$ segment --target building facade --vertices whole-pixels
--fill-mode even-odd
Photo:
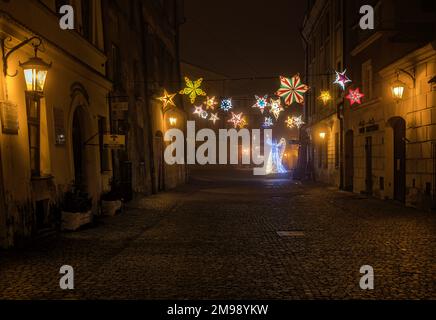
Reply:
[[[178,92],[181,84],[178,48],[178,29],[183,17],[183,2],[173,0],[155,1],[65,0],[36,0],[16,1],[0,0],[0,36],[4,61],[0,78],[0,247],[10,247],[58,229],[61,222],[61,213],[66,207],[66,194],[82,195],[93,216],[100,215],[101,195],[117,190],[126,202],[138,194],[145,195],[175,187],[186,181],[185,166],[168,166],[164,163],[163,154],[165,147],[164,134],[167,129],[175,125],[183,127],[186,121],[181,99],[176,102],[177,107],[164,110],[158,99],[166,88],[169,92]],[[39,85],[41,77],[26,77],[21,64],[41,58],[47,70],[44,90],[26,87],[30,80]],[[74,7],[74,30],[62,30],[59,24],[60,18],[59,9],[66,4]],[[170,124],[169,117],[178,119],[177,124]],[[116,144],[109,144],[107,138],[117,140]],[[33,48],[37,48],[37,59]]]
[[[76,29],[73,33],[64,31],[59,28],[58,1],[0,1],[0,37],[2,41],[3,56],[9,55],[6,63],[2,65],[0,80],[1,126],[0,138],[1,182],[3,207],[0,216],[0,241],[3,248],[19,244],[24,239],[35,236],[53,228],[59,220],[58,214],[63,194],[79,183],[92,200],[92,212],[98,213],[99,195],[109,187],[110,172],[101,169],[102,148],[98,145],[99,124],[109,126],[107,99],[112,84],[106,78],[105,67],[106,57],[103,51],[103,27],[99,0],[89,1],[75,1],[74,5],[80,14],[76,15]],[[26,80],[20,64],[35,55],[32,45],[39,45],[38,56],[51,64],[42,95],[36,99],[26,87]],[[20,47],[20,42],[37,37]]]
[[[334,137],[326,140],[327,150],[332,150],[329,154],[334,154],[325,165],[325,171],[330,172],[337,168],[332,179],[322,175],[315,164],[315,176],[321,181],[334,184],[346,190],[369,195],[384,199],[393,199],[411,206],[428,208],[434,206],[436,175],[436,162],[434,144],[436,137],[433,129],[436,124],[434,116],[435,100],[434,82],[436,57],[435,53],[436,27],[436,4],[432,1],[417,1],[403,6],[397,1],[384,0],[380,1],[356,1],[343,3],[343,31],[341,36],[344,65],[340,67],[338,63],[337,70],[347,69],[347,74],[353,81],[344,92],[338,92],[337,109],[337,121],[342,122],[342,130],[334,130],[335,125],[328,128],[326,134]],[[361,6],[371,4],[375,11],[375,30],[362,30],[358,24],[362,16],[359,12]],[[351,89],[359,88],[364,95],[362,103],[351,106],[346,97]],[[317,4],[329,8],[335,1],[316,1],[307,17],[318,20],[313,9]],[[308,130],[313,137],[317,137],[315,127],[321,125],[322,121],[311,121]],[[316,104],[312,100],[308,102],[307,111],[309,115]],[[317,148],[321,150],[322,140]],[[316,146],[311,149],[316,154]],[[318,101],[319,108],[324,108]]]

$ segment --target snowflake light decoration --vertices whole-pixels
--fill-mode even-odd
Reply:
[[[217,113],[211,113],[211,116],[209,120],[213,122],[214,125],[217,124],[215,123],[221,119],[219,118]]]
[[[197,97],[198,96],[206,96],[206,93],[200,88],[203,81],[203,77],[195,81],[191,81],[188,77],[185,77],[186,86],[182,91],[181,89],[180,94],[189,96],[191,103],[194,104]]]
[[[291,78],[287,78],[282,76],[280,78],[281,86],[277,93],[278,96],[284,99],[285,105],[289,106],[295,102],[299,104],[304,104],[304,95],[310,88],[306,85],[302,83],[301,79],[299,74],[298,74]]]
[[[217,100],[216,102],[216,97],[210,97],[212,98],[207,97],[206,101],[204,103],[206,107],[206,110],[212,109],[210,110],[215,110],[215,108],[218,104]]]
[[[282,111],[283,113],[284,109],[281,105],[280,99],[276,100],[275,99],[271,99],[270,107],[271,105],[270,113],[273,114],[277,121],[279,118],[281,113]]]
[[[358,88],[354,90],[350,89],[349,92],[349,94],[345,97],[350,101],[350,105],[352,106],[356,103],[360,105],[362,103],[361,99],[365,96],[364,94],[360,92],[360,88]]]
[[[297,117],[293,116],[294,117],[288,117],[288,118],[285,122],[287,126],[287,127],[291,129],[296,128],[300,129],[305,123],[302,119],[302,116]]]
[[[246,124],[246,122],[244,118],[243,117],[243,113],[236,114],[232,112],[232,118],[229,120],[228,121],[229,123],[233,123],[233,125],[235,129],[239,127],[239,128],[243,128]]]
[[[253,105],[253,108],[257,108],[260,109],[261,113],[263,114],[266,108],[269,106],[268,101],[268,95],[263,96],[265,97],[260,97],[256,95],[255,97],[256,101],[255,105]]]
[[[352,82],[347,76],[346,74],[347,70],[346,69],[342,72],[335,71],[336,73],[336,79],[334,83],[334,84],[338,84],[342,89],[342,90],[346,90],[345,89],[346,84]]]
[[[319,101],[320,99],[323,103],[325,107],[332,99],[330,92],[327,90],[325,91],[321,91],[321,95],[319,97]]]
[[[265,122],[264,120],[263,127],[265,128],[269,128],[273,126],[274,125],[273,120],[271,117],[265,117]]]
[[[164,91],[164,95],[161,97],[157,98],[157,100],[160,100],[163,104],[164,109],[167,108],[168,105],[176,107],[175,106],[175,104],[173,100],[174,98],[177,94],[168,94],[167,90],[165,88]]]
[[[208,117],[208,113],[203,108],[203,106],[194,106],[195,110],[193,113],[194,115],[198,115],[201,118],[206,119]]]
[[[233,108],[233,105],[232,98],[226,98],[228,99],[223,99],[221,102],[221,109],[226,112],[231,111],[229,110]]]

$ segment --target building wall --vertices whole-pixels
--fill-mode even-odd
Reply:
[[[342,185],[345,189],[359,193],[366,193],[382,199],[397,199],[411,206],[430,207],[435,196],[435,154],[432,146],[435,140],[433,130],[435,118],[433,112],[435,95],[434,86],[428,82],[435,76],[434,41],[436,37],[436,5],[427,7],[431,2],[419,1],[400,6],[397,1],[384,0],[382,1],[356,1],[343,3],[342,20],[338,26],[342,24],[344,28],[336,28],[336,45],[330,48],[330,55],[336,56],[337,62],[343,51],[343,67],[338,63],[336,69],[347,69],[347,74],[353,81],[348,88],[360,88],[365,95],[362,105],[352,105],[345,99],[348,89],[343,93],[336,91],[336,106],[343,102],[343,131],[340,130],[339,121],[331,114],[316,107],[315,97],[311,96],[306,107],[309,126],[307,130],[315,147],[309,148],[315,169],[314,178],[337,185]],[[322,37],[315,26],[324,19],[326,10],[332,9],[338,1],[324,1],[318,0],[311,2],[305,22],[303,33],[307,41],[308,74],[316,74],[329,69],[319,61],[325,53],[322,48],[313,43],[312,33]],[[316,134],[317,130],[328,130],[327,136],[329,155],[329,166],[317,169],[317,151],[321,150],[315,145],[322,143]],[[367,3],[375,7],[375,30],[361,30],[359,26],[360,15],[359,8]],[[331,164],[338,161],[334,136],[338,133],[343,135],[343,150],[341,160],[345,164],[333,173]],[[406,84],[404,98],[397,102],[392,96],[391,90],[392,84],[397,78]],[[405,123],[405,138],[395,141],[395,127],[401,122]],[[315,76],[309,83],[318,87],[321,80]],[[404,185],[399,177],[402,168],[404,168]],[[397,154],[403,145],[405,152],[401,157]],[[413,81],[407,73],[416,77],[416,87]],[[343,181],[339,180],[342,171]]]
[[[36,35],[42,38],[44,52],[39,52],[39,57],[53,64],[48,74],[44,95],[41,100],[40,139],[41,175],[37,177],[31,176],[29,144],[25,91],[25,82],[22,70],[18,65],[19,61],[25,61],[33,55],[32,46],[26,45],[9,57],[8,64],[9,75],[18,70],[17,77],[3,76],[3,67],[0,79],[3,89],[0,94],[0,102],[8,101],[18,107],[19,134],[0,133],[1,160],[4,190],[6,201],[6,210],[1,212],[2,232],[1,246],[8,247],[19,243],[23,240],[40,232],[42,227],[38,225],[38,213],[43,212],[44,227],[54,227],[56,220],[54,216],[61,204],[63,193],[71,188],[74,181],[75,173],[72,139],[72,129],[74,111],[80,110],[83,130],[83,139],[91,138],[98,130],[98,116],[108,118],[106,97],[112,85],[105,78],[104,68],[106,57],[101,50],[102,29],[98,19],[98,0],[93,0],[94,10],[91,14],[96,20],[92,41],[84,38],[78,31],[62,31],[59,27],[58,17],[54,10],[54,1],[24,1],[0,2],[0,22],[2,37],[11,37],[12,41],[6,44],[12,47],[27,38]],[[100,156],[98,147],[88,145],[83,147],[84,161],[83,165],[86,183],[84,190],[89,193],[93,200],[93,211],[97,214],[99,196],[107,186],[108,176],[100,171]],[[55,109],[63,112],[63,119],[58,119],[56,123],[62,127],[65,133],[65,144],[61,145],[56,144],[55,129]],[[98,143],[98,139],[90,139],[90,144]]]
[[[306,46],[306,81],[311,87],[307,100],[305,109],[307,125],[305,129],[308,139],[308,146],[303,148],[308,153],[307,158],[308,163],[306,167],[310,176],[316,180],[338,186],[340,173],[336,153],[336,137],[340,130],[340,122],[337,116],[337,106],[342,103],[342,92],[331,81],[335,70],[342,69],[344,64],[343,59],[343,22],[342,1],[338,0],[332,1],[319,1],[314,2],[309,10],[310,14],[306,17],[303,28],[303,35]],[[321,91],[329,91],[333,99],[325,105],[319,98]],[[320,133],[326,133],[325,139],[320,139]]]

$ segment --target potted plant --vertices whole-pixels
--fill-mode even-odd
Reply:
[[[70,192],[65,193],[62,208],[62,230],[75,231],[81,227],[88,224],[92,222],[93,218],[92,211],[92,200],[87,193],[81,191],[77,186],[73,186]]]
[[[101,211],[103,216],[115,216],[117,212],[121,212],[123,202],[121,190],[118,183],[117,184],[115,180],[112,180],[111,185],[111,191],[102,195],[101,198]]]

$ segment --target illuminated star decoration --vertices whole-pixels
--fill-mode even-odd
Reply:
[[[284,109],[281,105],[280,99],[276,100],[275,99],[271,99],[270,107],[271,105],[270,113],[274,115],[277,121],[279,119],[281,112],[285,111],[284,110]]]
[[[194,115],[198,115],[201,118],[206,119],[208,117],[208,113],[203,109],[203,106],[194,106],[195,110],[193,113]]]
[[[328,102],[332,100],[332,99],[331,95],[329,91],[321,91],[321,95],[319,97],[319,101],[320,99],[323,103],[325,107],[328,103]]]
[[[346,74],[347,70],[346,69],[341,73],[342,72],[335,71],[336,73],[336,79],[334,83],[334,84],[338,84],[342,89],[342,90],[346,90],[345,89],[346,84],[352,82],[347,76]]]
[[[361,99],[365,96],[363,93],[361,93],[359,88],[358,88],[354,90],[350,89],[349,92],[349,94],[345,97],[350,101],[350,105],[353,106],[355,103],[360,104],[362,103]]]
[[[226,98],[228,99],[223,99],[221,102],[221,109],[226,112],[227,112],[234,107],[233,106],[232,99],[230,98]]]
[[[180,94],[184,95],[188,95],[192,104],[194,104],[197,97],[198,96],[206,96],[206,93],[200,88],[203,81],[203,78],[201,78],[195,81],[196,82],[191,81],[188,77],[185,77],[186,86],[182,91],[181,89]]]
[[[209,120],[213,122],[214,125],[217,124],[215,123],[221,119],[219,118],[217,113],[211,113],[211,116]]]
[[[256,101],[256,104],[252,107],[255,108],[259,108],[262,114],[264,113],[266,107],[268,107],[268,95],[263,96],[265,97],[260,97],[256,95],[255,97]]]
[[[206,101],[204,103],[206,107],[206,110],[212,109],[210,110],[215,110],[215,108],[218,104],[218,102],[217,102],[215,97],[210,97],[212,98],[207,97]]]
[[[287,78],[282,76],[280,77],[281,85],[280,89],[277,91],[277,95],[284,99],[285,105],[289,106],[295,102],[299,104],[304,104],[304,95],[310,88],[306,85],[302,83],[301,79],[299,74],[298,74],[291,78]]]
[[[274,125],[273,120],[271,117],[265,117],[265,122],[263,123],[263,127],[265,128],[269,128],[273,126]]]
[[[159,100],[163,103],[164,107],[164,109],[167,108],[168,105],[176,107],[175,106],[175,104],[173,100],[174,98],[177,94],[168,94],[168,93],[164,88],[164,95],[162,97],[156,98]]]
[[[236,114],[232,112],[232,118],[229,120],[228,121],[229,123],[233,123],[233,125],[235,129],[239,127],[239,128],[243,128],[246,124],[246,122],[244,118],[243,117],[243,113]]]
[[[305,123],[302,119],[302,116],[297,117],[293,116],[294,117],[288,117],[288,118],[285,122],[288,128],[296,128],[300,129]]]

